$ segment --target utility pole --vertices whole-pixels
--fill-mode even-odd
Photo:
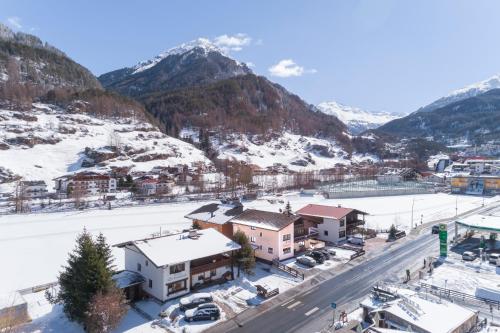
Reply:
[[[458,215],[458,197],[456,197],[456,208],[455,206],[456,214],[456,218]]]
[[[415,198],[413,198],[412,201],[411,217],[411,229],[413,229],[414,213],[414,208]]]

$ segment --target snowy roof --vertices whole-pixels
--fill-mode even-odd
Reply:
[[[197,231],[197,237],[189,237],[190,232],[187,232],[148,239],[138,240],[117,244],[114,246],[121,247],[134,246],[157,267],[174,264],[211,256],[234,250],[240,250],[241,246],[214,229],[210,228]]]
[[[223,203],[219,204],[215,203],[205,205],[199,208],[185,216],[185,217],[189,219],[196,220],[218,224],[224,224],[236,216],[243,212],[243,205],[238,202],[236,203]]]
[[[500,232],[500,216],[486,215],[473,215],[460,220],[457,220],[456,223],[473,229],[480,230],[489,231]]]
[[[297,211],[297,214],[302,215],[313,216],[317,217],[338,219],[342,218],[350,213],[354,211],[363,214],[368,214],[361,211],[354,209],[350,208],[338,207],[323,205],[309,204]]]
[[[404,289],[395,289],[399,298],[393,301],[379,304],[374,304],[376,308],[375,312],[380,311],[384,311],[390,313],[394,316],[403,320],[408,323],[413,327],[418,327],[428,332],[439,333],[446,333],[451,332],[475,315],[473,311],[452,303],[446,302],[429,295],[427,299],[412,290]],[[365,299],[362,303],[371,302],[378,302],[372,299]]]
[[[145,282],[145,278],[137,272],[126,270],[120,272],[113,275],[112,278],[115,282],[117,287],[121,289],[139,284]]]
[[[299,216],[258,210],[252,209],[247,209],[241,214],[232,219],[231,222],[237,224],[277,231],[282,229],[295,221],[300,218]]]
[[[10,293],[0,294],[0,310],[11,307],[20,305],[26,303],[25,299],[23,297],[19,292],[15,291]]]

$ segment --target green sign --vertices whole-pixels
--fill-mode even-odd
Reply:
[[[439,227],[439,236],[440,252],[440,256],[445,257],[447,256],[447,252],[448,248],[447,243],[447,235],[448,233],[447,228],[447,224],[440,224]]]

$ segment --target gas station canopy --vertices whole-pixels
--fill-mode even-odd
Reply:
[[[486,215],[475,215],[459,220],[455,221],[457,225],[466,227],[471,230],[492,232],[496,232],[500,233],[500,216]]]

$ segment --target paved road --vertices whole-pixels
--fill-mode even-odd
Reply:
[[[244,316],[228,321],[214,331],[240,333],[255,332],[259,333],[316,332],[325,327],[326,321],[333,315],[330,306],[331,302],[335,302],[340,307],[366,296],[374,285],[383,280],[396,281],[401,279],[407,269],[414,269],[423,264],[423,258],[438,254],[438,235],[431,235],[427,227],[421,235],[412,240],[407,241],[397,248],[385,252],[378,256],[363,262],[325,281],[318,281],[318,285],[307,291],[292,297],[281,304],[249,318]],[[450,234],[455,226],[449,223]],[[488,211],[493,208],[484,208],[479,211]]]

